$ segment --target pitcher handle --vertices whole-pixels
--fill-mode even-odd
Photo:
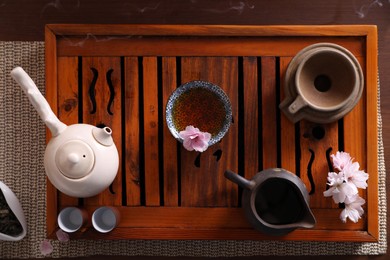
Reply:
[[[255,187],[256,183],[252,180],[248,180],[241,176],[237,174],[232,171],[228,170],[226,170],[224,176],[231,181],[239,185],[240,187],[245,188],[251,190]]]

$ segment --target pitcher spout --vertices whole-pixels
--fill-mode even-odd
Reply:
[[[313,228],[316,224],[316,220],[313,213],[312,212],[309,206],[307,205],[306,211],[304,216],[302,220],[297,224],[299,226],[297,227],[306,228]]]

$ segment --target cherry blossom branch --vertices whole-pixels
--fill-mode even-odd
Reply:
[[[358,162],[354,162],[349,153],[339,151],[331,156],[334,168],[339,171],[338,173],[334,172],[329,172],[327,177],[329,188],[323,193],[325,197],[332,197],[335,203],[344,203],[345,207],[340,215],[340,219],[345,223],[349,219],[355,223],[360,219],[364,212],[362,207],[365,203],[365,200],[358,195],[358,188],[366,189],[369,175],[362,170],[359,170],[360,166]]]

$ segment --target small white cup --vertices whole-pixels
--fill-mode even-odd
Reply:
[[[92,224],[95,229],[99,232],[103,233],[107,233],[111,231],[118,225],[119,221],[119,213],[115,208],[102,206],[104,207],[97,208],[94,212],[92,216]]]
[[[86,213],[84,210],[74,207],[67,207],[60,211],[60,212],[57,219],[58,224],[61,229],[65,232],[70,233],[74,232],[78,230],[82,227],[85,222],[87,218]]]

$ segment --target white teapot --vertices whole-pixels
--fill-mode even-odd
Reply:
[[[21,67],[16,67],[11,72],[11,76],[21,87],[28,97],[31,103],[37,111],[41,118],[52,133],[52,138],[47,145],[44,157],[44,164],[46,173],[49,179],[54,186],[63,193],[73,197],[78,197],[82,198],[94,196],[101,192],[109,186],[115,178],[118,171],[119,163],[119,157],[117,149],[111,136],[112,132],[109,127],[99,128],[92,125],[84,124],[75,124],[67,126],[58,119],[51,109],[47,101],[41,94],[33,81]]]

